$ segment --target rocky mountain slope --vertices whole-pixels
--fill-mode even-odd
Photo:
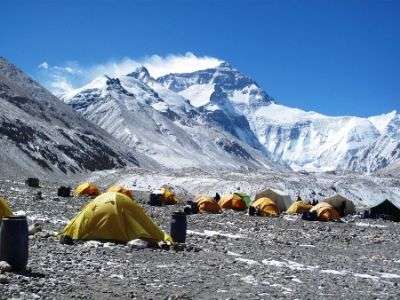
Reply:
[[[83,172],[116,168],[128,166],[152,164],[151,160],[138,153],[134,152],[132,148],[128,151],[122,147],[120,143],[113,138],[106,132],[89,122],[37,83],[27,76],[15,66],[8,62],[4,58],[0,58],[0,136],[2,148],[0,155],[0,166],[2,175],[39,175],[64,176]]]

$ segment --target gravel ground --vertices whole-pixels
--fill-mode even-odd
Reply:
[[[0,277],[0,299],[19,298],[31,299],[38,298],[70,299],[74,298],[97,299],[127,298],[166,299],[253,299],[285,298],[328,299],[347,298],[362,299],[396,299],[400,297],[400,251],[397,240],[400,233],[399,223],[352,218],[340,223],[306,222],[292,216],[284,216],[277,218],[250,217],[243,212],[226,211],[223,215],[198,215],[188,216],[188,231],[187,245],[184,251],[152,249],[136,249],[131,246],[94,242],[87,242],[69,246],[60,244],[53,233],[63,227],[69,218],[73,217],[87,199],[79,198],[56,198],[56,184],[42,183],[43,200],[34,200],[33,194],[38,190],[25,187],[22,181],[0,181],[0,193],[9,199],[14,211],[22,210],[26,212],[30,224],[41,223],[44,229],[30,238],[29,273],[4,273]],[[161,227],[168,230],[171,213],[180,207],[151,207],[143,205]]]

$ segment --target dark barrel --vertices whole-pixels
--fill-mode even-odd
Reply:
[[[57,195],[61,197],[70,197],[71,195],[71,188],[69,187],[62,186],[58,188]]]
[[[183,212],[174,212],[172,215],[170,230],[170,234],[174,242],[181,243],[185,243],[186,237],[187,225],[187,221],[186,214]]]
[[[30,187],[33,187],[38,188],[40,183],[38,178],[28,178],[25,182],[26,185]]]
[[[9,263],[11,267],[15,270],[25,270],[28,260],[28,227],[27,220],[25,216],[12,216],[14,217],[3,218],[1,223],[0,234],[0,261],[5,261]]]
[[[150,197],[148,204],[152,206],[161,206],[162,204],[162,203],[161,199],[162,195],[157,193],[152,193],[151,192]]]

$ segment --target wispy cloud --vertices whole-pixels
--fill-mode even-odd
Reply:
[[[43,62],[37,66],[39,67],[37,68],[42,69],[48,69],[49,66],[47,62]]]
[[[170,55],[163,57],[155,55],[148,57],[141,61],[141,64],[145,66],[149,71],[152,76],[156,78],[170,73],[180,73],[191,72],[204,69],[215,67],[221,63],[222,63],[222,60],[212,57],[205,56],[199,57],[190,52],[183,55]]]
[[[171,73],[179,73],[192,72],[198,70],[215,67],[223,61],[213,57],[203,56],[199,57],[189,52],[183,55],[172,54],[165,56],[154,55],[145,57],[141,59],[124,58],[117,60],[111,60],[107,62],[88,66],[83,65],[78,62],[67,62],[60,66],[52,66],[47,62],[43,62],[38,65],[39,72],[38,73],[39,80],[54,93],[58,95],[73,93],[74,90],[86,84],[96,78],[103,75],[107,75],[111,77],[116,77],[127,74],[133,71],[140,65],[145,66],[149,71],[151,75],[155,78]]]

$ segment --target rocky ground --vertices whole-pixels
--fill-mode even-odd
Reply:
[[[0,194],[8,198],[14,211],[22,210],[26,213],[30,224],[41,223],[43,230],[30,238],[29,272],[0,274],[0,299],[19,298],[27,299],[42,298],[70,299],[74,298],[97,299],[123,298],[170,299],[260,299],[278,298],[335,299],[339,298],[370,299],[396,299],[400,297],[400,251],[398,241],[400,230],[399,224],[383,221],[364,220],[357,218],[349,218],[342,223],[306,222],[291,216],[268,218],[251,217],[242,212],[228,211],[221,215],[194,215],[188,217],[188,230],[187,246],[184,251],[153,249],[138,249],[133,246],[94,242],[87,242],[69,246],[60,244],[54,233],[62,228],[87,200],[82,198],[57,198],[56,185],[52,183],[42,183],[43,200],[35,200],[33,195],[39,190],[25,187],[22,181],[0,180]],[[143,205],[161,227],[168,230],[171,213],[180,207],[151,207]]]

